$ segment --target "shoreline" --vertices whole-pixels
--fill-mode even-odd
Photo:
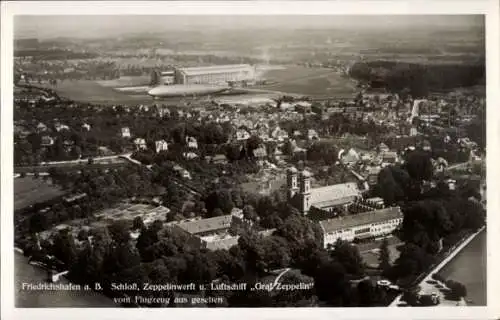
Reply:
[[[14,256],[15,260],[15,267],[20,274],[16,274],[15,291],[15,308],[78,308],[82,307],[87,308],[115,308],[117,306],[113,299],[99,292],[93,290],[70,293],[66,291],[35,291],[22,289],[22,283],[48,283],[46,276],[46,268],[35,263],[29,263],[28,258],[23,255],[18,248],[15,248]],[[74,284],[65,275],[60,275],[58,283],[65,284]]]
[[[484,232],[487,226],[482,226],[478,231],[474,233],[469,236],[464,240],[445,258],[436,266],[431,270],[427,274],[418,284],[419,287],[422,287],[430,279],[433,274],[437,273],[452,261],[464,248],[482,232]],[[404,294],[400,294],[387,307],[398,307],[398,304],[402,302],[401,299]],[[463,305],[467,305],[465,298],[461,298],[460,303],[463,303]]]

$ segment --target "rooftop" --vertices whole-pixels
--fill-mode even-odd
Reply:
[[[357,183],[353,182],[348,183],[332,185],[318,188],[311,189],[311,203],[315,206],[321,205],[327,202],[330,203],[330,202],[350,197],[360,196],[360,192],[358,188]]]
[[[247,64],[241,64],[237,65],[222,65],[208,66],[198,67],[180,68],[179,70],[183,73],[187,75],[194,75],[211,73],[222,72],[227,72],[248,71],[253,70],[252,66]]]
[[[221,216],[215,217],[200,220],[181,223],[178,224],[179,227],[184,230],[191,234],[196,234],[211,231],[213,231],[225,228],[229,228],[231,224],[232,219],[233,215],[225,215]]]
[[[376,210],[368,212],[350,215],[343,217],[326,220],[320,222],[320,225],[326,234],[327,233],[338,230],[357,226],[364,225],[381,222],[402,217],[403,215],[399,207],[390,207],[384,209]]]

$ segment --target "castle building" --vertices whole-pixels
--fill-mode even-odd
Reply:
[[[317,188],[311,188],[311,172],[304,170],[299,172],[295,167],[290,167],[287,172],[287,200],[298,209],[301,213],[306,214],[313,210],[331,212],[334,210],[341,210],[346,211],[349,205],[362,198],[361,192],[358,187],[357,183],[353,182],[333,185]]]
[[[179,222],[171,222],[169,225],[172,229],[185,234],[188,236],[188,243],[196,248],[212,250],[223,249],[228,249],[233,246],[237,245],[239,237],[238,230],[244,229],[248,230],[252,227],[252,223],[244,218],[241,209],[234,208],[230,214],[204,219],[198,219]]]

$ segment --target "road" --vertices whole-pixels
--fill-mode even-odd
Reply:
[[[17,166],[13,168],[17,178],[22,173],[29,175],[33,175],[37,173],[42,176],[48,174],[50,168],[69,169],[73,170],[84,169],[113,168],[122,166],[128,162],[126,161],[133,161],[133,159],[129,158],[131,154],[126,154],[93,158],[89,165],[89,159],[83,159],[63,161],[43,162],[37,166]]]

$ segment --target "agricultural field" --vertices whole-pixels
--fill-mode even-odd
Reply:
[[[60,196],[64,194],[65,192],[41,178],[27,177],[23,178],[18,178],[14,180],[14,209],[17,210],[27,207],[36,203],[47,201]]]

